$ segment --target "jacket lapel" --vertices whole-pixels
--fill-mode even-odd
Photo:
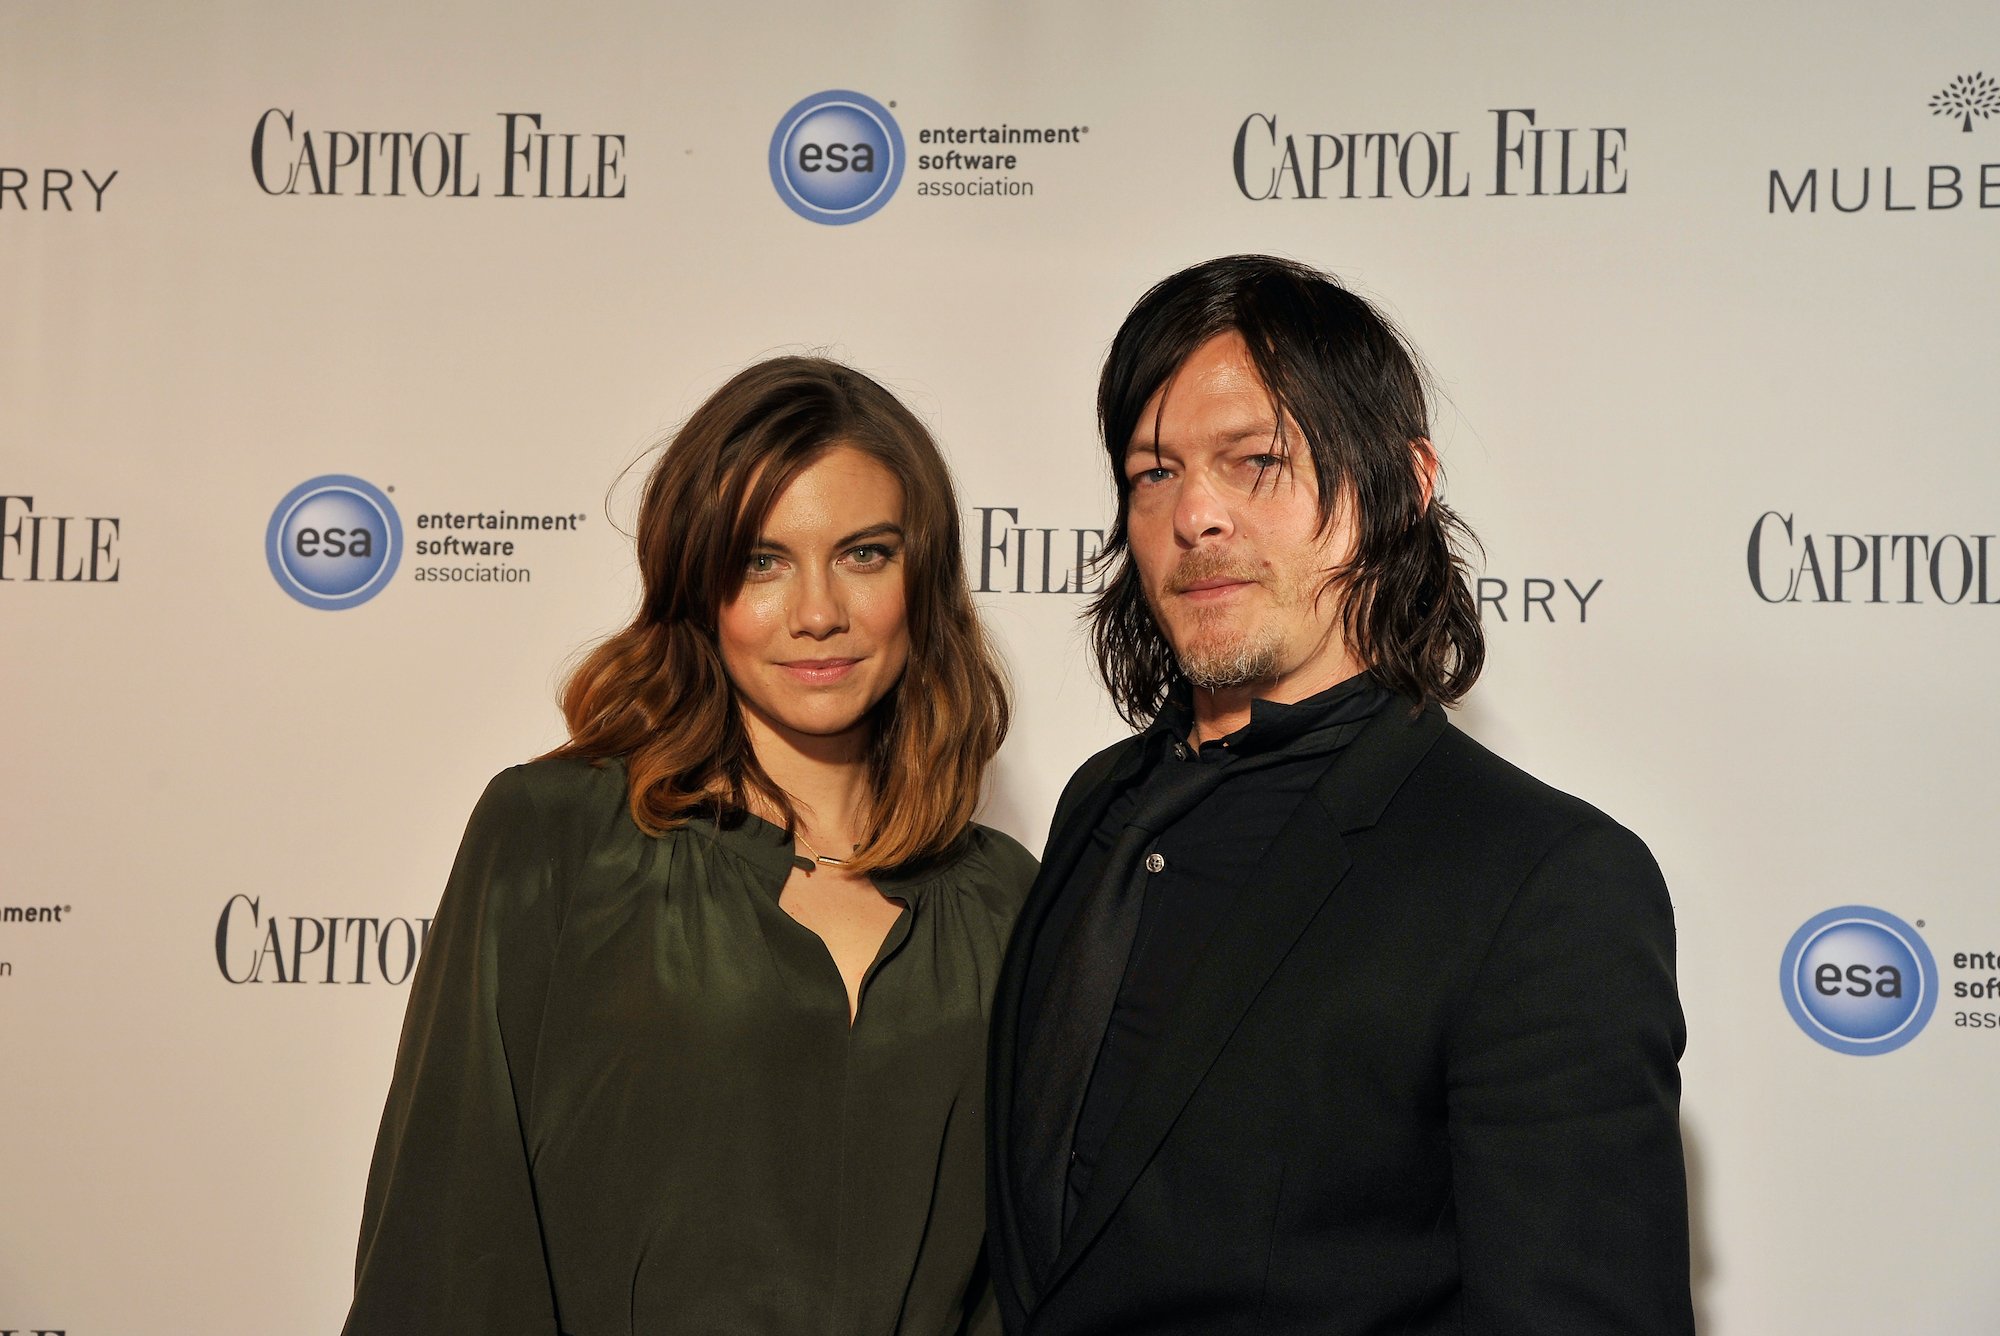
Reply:
[[[1017,1229],[1018,1216],[1012,1194],[1011,1141],[1021,1003],[1033,946],[1050,909],[1065,886],[1106,809],[1139,768],[1145,750],[1143,733],[1104,751],[1085,764],[1073,778],[1053,816],[1040,870],[1015,926],[995,990],[993,1022],[988,1054],[989,1127],[993,1153],[989,1158],[987,1181],[989,1194],[998,1207],[1006,1254],[1015,1260],[1008,1277],[1022,1310],[1033,1308],[1031,1281],[1021,1260],[1026,1256]]]
[[[1355,739],[1303,802],[1244,883],[1236,909],[1218,929],[1191,972],[1152,1059],[1111,1128],[1090,1187],[1056,1260],[1048,1289],[1054,1291],[1107,1224],[1158,1149],[1245,1014],[1352,864],[1342,835],[1372,825],[1446,726],[1442,711],[1433,705],[1413,719],[1400,703],[1390,703]]]

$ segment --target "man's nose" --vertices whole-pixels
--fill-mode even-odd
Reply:
[[[1192,471],[1184,477],[1176,499],[1174,514],[1175,536],[1182,546],[1190,547],[1228,536],[1233,528],[1233,520],[1226,499],[1216,487],[1206,470]]]

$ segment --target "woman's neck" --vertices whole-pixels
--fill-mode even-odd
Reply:
[[[868,730],[862,727],[834,736],[802,734],[786,729],[746,709],[742,716],[756,759],[774,784],[791,799],[808,838],[821,853],[843,859],[862,838],[872,796],[867,759]]]

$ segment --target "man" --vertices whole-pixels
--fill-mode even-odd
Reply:
[[[1013,1333],[1691,1333],[1686,1196],[1676,1105],[1683,1026],[1674,983],[1672,911],[1655,863],[1639,840],[1594,809],[1519,772],[1447,724],[1440,707],[1464,695],[1484,660],[1476,605],[1452,540],[1465,531],[1438,499],[1422,377],[1408,348],[1375,310],[1324,275],[1284,260],[1242,255],[1186,269],[1142,297],[1113,342],[1100,385],[1100,421],[1121,507],[1107,550],[1112,577],[1091,611],[1098,663],[1122,714],[1143,731],[1085,763],[1058,802],[1043,865],[998,983],[990,1077],[989,1247],[1001,1309]]]

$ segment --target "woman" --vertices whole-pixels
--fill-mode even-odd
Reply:
[[[665,450],[645,489],[637,540],[645,595],[633,623],[588,654],[564,689],[569,743],[493,780],[472,818],[416,978],[367,1189],[349,1334],[924,1333],[998,1328],[982,1278],[984,1053],[989,992],[1034,862],[1014,840],[968,821],[1008,718],[1003,683],[975,620],[964,581],[953,487],[931,438],[904,406],[867,376],[822,359],[779,358],[742,371],[698,409]]]

